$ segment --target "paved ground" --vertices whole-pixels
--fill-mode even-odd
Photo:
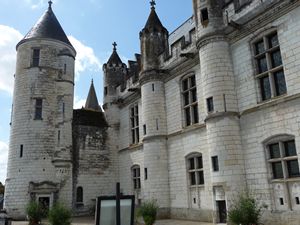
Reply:
[[[211,223],[205,223],[189,221],[177,220],[159,220],[154,224],[157,225],[214,225]],[[73,221],[72,225],[94,225],[94,219],[92,218],[74,218]],[[28,225],[28,222],[13,222],[12,225]]]

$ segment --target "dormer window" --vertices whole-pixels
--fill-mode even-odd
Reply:
[[[40,49],[33,49],[32,60],[32,67],[37,67],[39,66],[40,58]]]

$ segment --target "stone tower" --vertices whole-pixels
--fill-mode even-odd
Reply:
[[[74,64],[76,53],[51,8],[52,1],[49,1],[49,6],[47,10],[37,23],[17,45],[17,62],[16,67],[11,130],[7,174],[5,200],[5,207],[10,215],[14,217],[24,217],[26,204],[31,200],[40,201],[46,208],[51,206],[58,199],[70,208],[72,204],[72,167],[71,160],[72,138],[72,126],[74,86]]]
[[[118,96],[117,87],[123,84],[125,77],[127,69],[127,66],[121,60],[117,52],[117,48],[116,47],[117,45],[114,41],[113,46],[113,51],[108,61],[108,62],[103,65],[104,79],[104,98],[103,107],[106,113],[107,120],[111,127],[119,126],[119,111],[118,104],[117,99],[118,101]]]
[[[206,123],[210,157],[216,157],[219,162],[219,172],[212,172],[212,184],[214,192],[214,206],[216,212],[219,208],[229,206],[233,195],[236,191],[245,189],[244,159],[241,142],[240,131],[238,107],[234,81],[233,67],[230,52],[229,43],[224,32],[224,27],[222,9],[223,0],[194,0],[194,9],[197,31],[197,47],[199,51],[201,72],[201,79],[203,86],[203,96],[205,103],[207,112]],[[215,222],[221,222],[216,215]]]
[[[118,151],[119,147],[120,127],[120,114],[118,88],[123,88],[125,78],[127,71],[127,66],[122,61],[117,53],[116,42],[113,42],[113,51],[108,61],[103,65],[104,81],[104,92],[103,99],[104,97],[103,107],[105,114],[106,120],[108,125],[107,134],[107,144],[111,153],[111,158],[112,164],[116,166],[113,168],[115,176],[115,182],[119,181],[118,170]],[[116,185],[113,182],[112,185]]]
[[[143,143],[145,174],[147,170],[147,178],[144,182],[144,197],[147,199],[157,199],[158,203],[161,208],[161,216],[168,215],[170,206],[169,191],[168,168],[167,141],[166,135],[167,133],[165,95],[165,89],[163,80],[166,75],[162,69],[161,71],[160,56],[168,49],[168,31],[163,26],[155,10],[155,4],[153,0],[150,14],[144,29],[140,32],[140,36],[142,61],[142,66],[140,76],[142,111],[141,112],[144,130]]]

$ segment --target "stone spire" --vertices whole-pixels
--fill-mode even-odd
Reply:
[[[101,111],[101,109],[99,105],[96,93],[93,82],[93,80],[92,80],[90,88],[86,102],[85,107],[85,109],[93,110],[97,111]]]
[[[26,40],[35,39],[41,39],[41,38],[58,40],[59,41],[63,42],[73,47],[66,35],[64,31],[56,17],[52,9],[52,1],[47,2],[49,5],[47,10],[33,27],[26,35],[18,44],[17,47],[22,43],[26,41]]]

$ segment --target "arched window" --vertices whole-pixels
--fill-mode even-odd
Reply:
[[[204,185],[204,178],[203,161],[202,154],[198,153],[193,153],[186,157],[187,166],[187,170],[189,179],[189,185],[191,186]]]
[[[140,166],[138,165],[136,165],[132,167],[132,175],[133,187],[136,191],[137,190],[141,188],[141,181],[140,170]]]
[[[83,203],[83,189],[80,185],[78,188],[77,186],[76,197],[76,203]]]

